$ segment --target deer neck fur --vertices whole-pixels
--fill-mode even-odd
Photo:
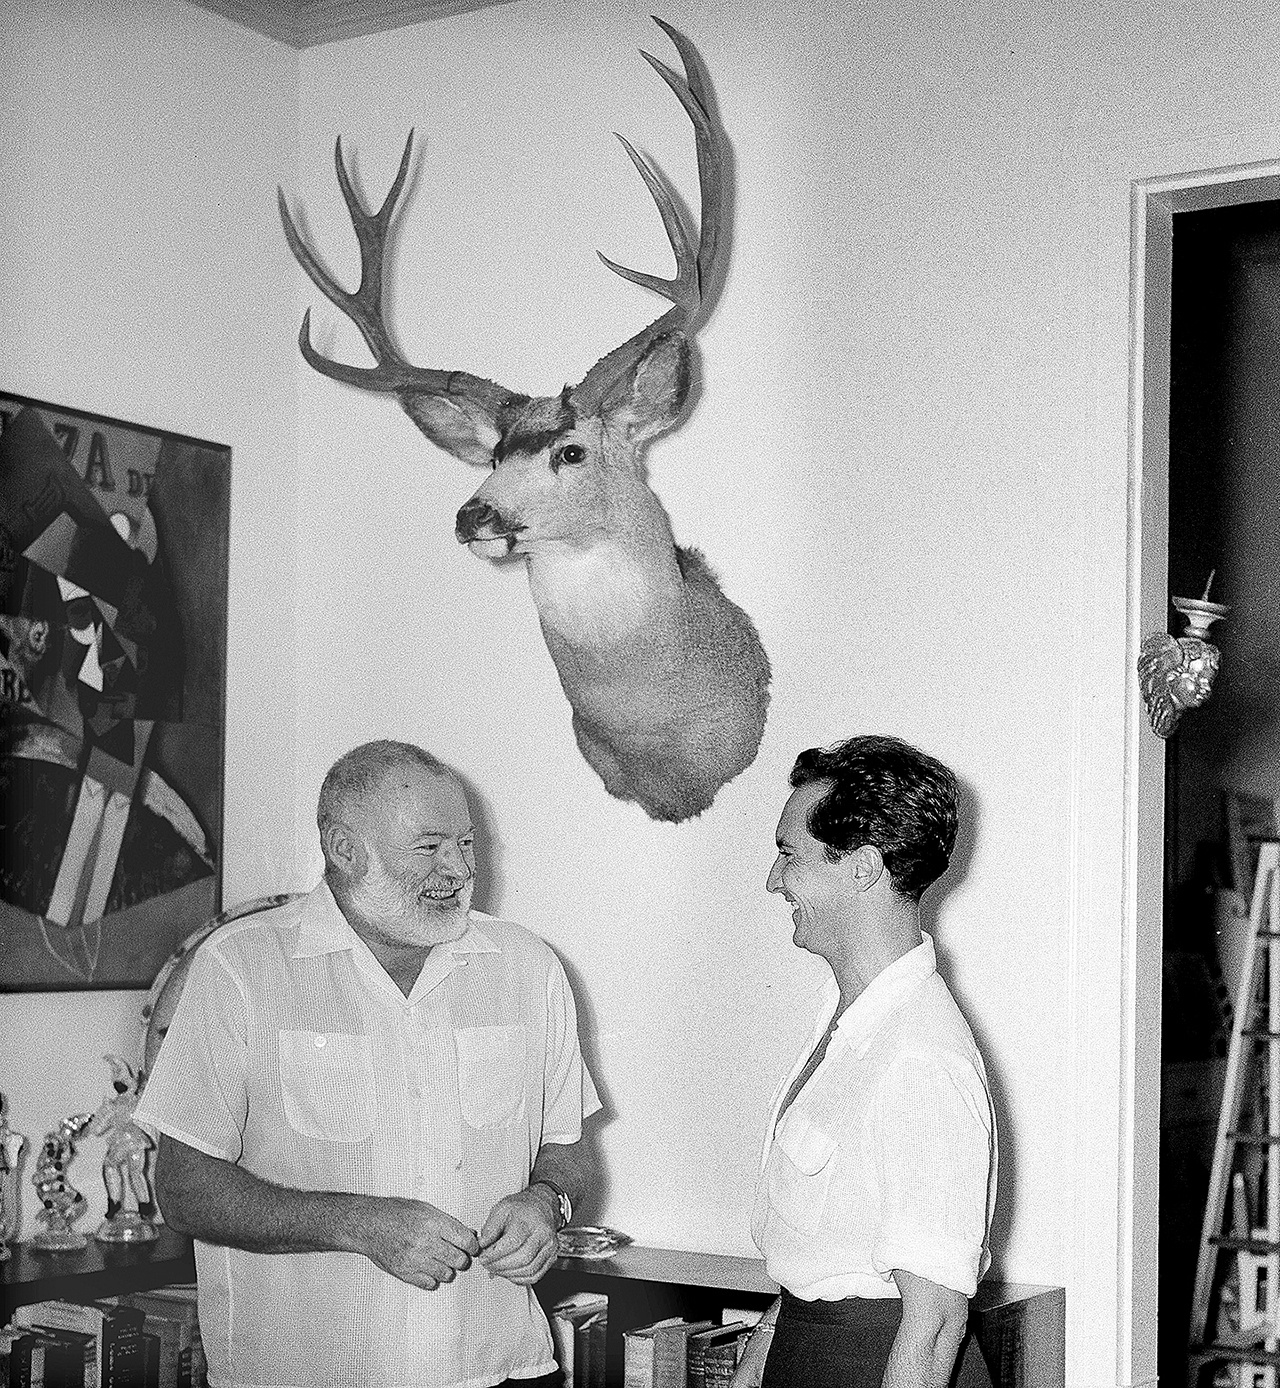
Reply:
[[[565,541],[548,541],[531,548],[526,557],[529,585],[544,629],[554,633],[570,646],[599,649],[628,643],[659,626],[670,626],[683,600],[683,583],[670,524],[656,496],[642,483],[638,483],[625,508],[613,507],[608,526]]]

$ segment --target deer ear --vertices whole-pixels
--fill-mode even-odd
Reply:
[[[673,332],[655,338],[642,353],[629,373],[622,376],[606,394],[601,413],[607,425],[624,429],[630,439],[640,442],[661,432],[674,422],[684,405],[690,389],[690,348],[683,333]]]
[[[400,397],[402,406],[416,425],[430,441],[461,461],[471,464],[488,466],[500,435],[493,418],[482,406],[465,398],[423,393],[407,393]]]

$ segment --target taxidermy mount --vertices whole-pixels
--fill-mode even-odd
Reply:
[[[701,192],[697,246],[674,196],[651,162],[618,136],[657,205],[677,266],[669,281],[601,259],[615,273],[670,300],[667,312],[596,363],[579,384],[550,397],[529,397],[465,372],[411,366],[395,348],[382,314],[383,262],[388,227],[409,168],[414,136],[411,131],[392,187],[378,212],[368,213],[353,188],[337,141],[335,171],[361,250],[361,281],[354,293],[343,290],[300,236],[280,192],[280,210],[289,247],[312,281],[358,328],[378,365],[364,369],[326,359],[311,343],[309,309],[298,338],[302,355],[321,374],[361,388],[391,393],[430,441],[461,461],[493,469],[456,516],[456,538],[484,559],[522,555],[544,637],[569,703],[578,747],[612,796],[637,803],[654,819],[679,823],[707,809],[720,789],[754,761],[767,713],[770,666],[752,622],[723,592],[699,550],[675,545],[668,515],[644,478],[643,449],[679,420],[691,390],[690,340],[710,310],[708,290],[721,274],[726,195],[724,143],[695,48],[682,34],[657,19],[681,56],[686,79],[648,53],[641,53],[678,98],[693,125]]]

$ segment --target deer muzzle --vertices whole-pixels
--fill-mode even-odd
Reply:
[[[521,527],[511,525],[494,506],[483,500],[472,498],[458,510],[455,525],[455,534],[459,543],[466,544],[472,548],[472,552],[486,558],[501,558],[509,554],[515,546]]]

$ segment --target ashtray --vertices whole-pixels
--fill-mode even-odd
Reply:
[[[599,1259],[610,1257],[619,1249],[632,1241],[629,1236],[611,1228],[595,1226],[568,1226],[557,1234],[559,1256],[568,1258]]]

